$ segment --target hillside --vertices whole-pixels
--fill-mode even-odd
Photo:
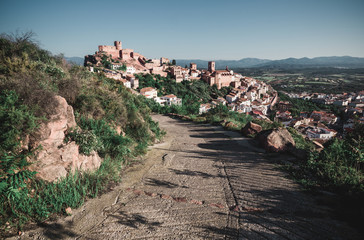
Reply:
[[[1,35],[0,40],[0,130],[1,134],[0,141],[0,197],[1,201],[0,222],[1,232],[5,231],[7,225],[21,229],[23,225],[31,220],[37,222],[47,220],[53,213],[64,213],[68,207],[75,208],[83,204],[86,199],[95,197],[111,183],[120,181],[120,170],[137,156],[146,152],[146,147],[162,136],[162,132],[149,115],[150,110],[144,102],[144,97],[133,94],[120,83],[101,74],[90,73],[83,67],[67,64],[64,59],[52,56],[48,51],[41,49],[32,40],[31,35],[15,36]],[[80,174],[90,163],[97,167],[92,170]],[[56,177],[51,174],[64,173]],[[85,161],[79,163],[81,156]]]

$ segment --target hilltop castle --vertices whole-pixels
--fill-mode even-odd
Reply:
[[[85,56],[85,60],[84,65],[87,66],[103,67],[102,60],[106,56],[112,65],[108,68],[114,70],[118,69],[124,65],[128,68],[125,74],[144,73],[148,73],[159,74],[164,76],[168,75],[165,71],[167,67],[166,66],[169,62],[168,58],[153,59],[149,59],[142,55],[136,52],[132,49],[122,48],[122,41],[114,41],[114,46],[104,45],[99,45],[98,48],[94,55],[89,55]]]

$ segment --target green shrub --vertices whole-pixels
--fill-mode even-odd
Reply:
[[[67,133],[65,140],[67,142],[71,140],[75,141],[79,146],[79,152],[86,155],[90,155],[92,151],[96,151],[101,147],[97,137],[94,133],[95,132],[88,130],[84,130],[76,129]]]

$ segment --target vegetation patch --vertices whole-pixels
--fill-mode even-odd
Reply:
[[[53,56],[48,52],[39,48],[32,40],[32,34],[19,35],[10,35],[2,34],[0,38],[0,149],[0,228],[3,236],[13,233],[15,229],[21,230],[24,225],[30,221],[40,222],[45,220],[54,214],[64,214],[67,207],[77,208],[88,198],[95,197],[111,183],[120,181],[120,170],[137,156],[146,152],[147,146],[163,136],[163,132],[150,116],[151,111],[142,96],[134,95],[119,82],[107,78],[102,74],[95,74],[88,72],[86,68],[68,64],[64,61],[62,56]],[[37,150],[23,144],[25,138],[34,132],[39,124],[46,121],[53,114],[56,94],[64,97],[74,110],[78,127],[67,132],[65,141],[74,141],[79,145],[80,153],[87,155],[95,151],[104,159],[99,169],[93,172],[77,172],[71,173],[65,178],[53,183],[45,182],[34,177],[36,173],[27,169],[31,163],[26,159]]]

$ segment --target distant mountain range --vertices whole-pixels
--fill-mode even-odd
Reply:
[[[227,65],[230,69],[245,68],[274,68],[291,69],[314,68],[322,67],[343,68],[364,68],[364,58],[346,56],[338,57],[335,56],[331,57],[302,58],[290,58],[279,60],[272,60],[253,58],[244,58],[240,60],[215,60],[217,70],[218,69],[224,69]],[[207,68],[208,64],[208,60],[192,59],[176,59],[177,65],[184,67],[186,64],[188,67],[191,62],[196,63],[198,68]],[[66,61],[79,65],[83,65],[84,61],[84,58],[78,57],[65,57]]]
[[[274,68],[293,69],[326,67],[341,68],[364,68],[364,58],[353,57],[347,56],[338,57],[334,56],[335,57],[327,57],[305,58],[290,58],[279,60],[272,60],[252,58],[246,58],[239,60],[215,60],[216,68],[219,69],[224,69],[227,65],[230,69],[243,68]],[[176,63],[184,68],[185,65],[189,66],[189,63],[192,62],[196,63],[198,68],[207,68],[208,62],[207,60],[191,59],[177,59]]]
[[[84,62],[84,58],[78,57],[64,57],[67,62],[76,64],[77,65],[83,66]]]

